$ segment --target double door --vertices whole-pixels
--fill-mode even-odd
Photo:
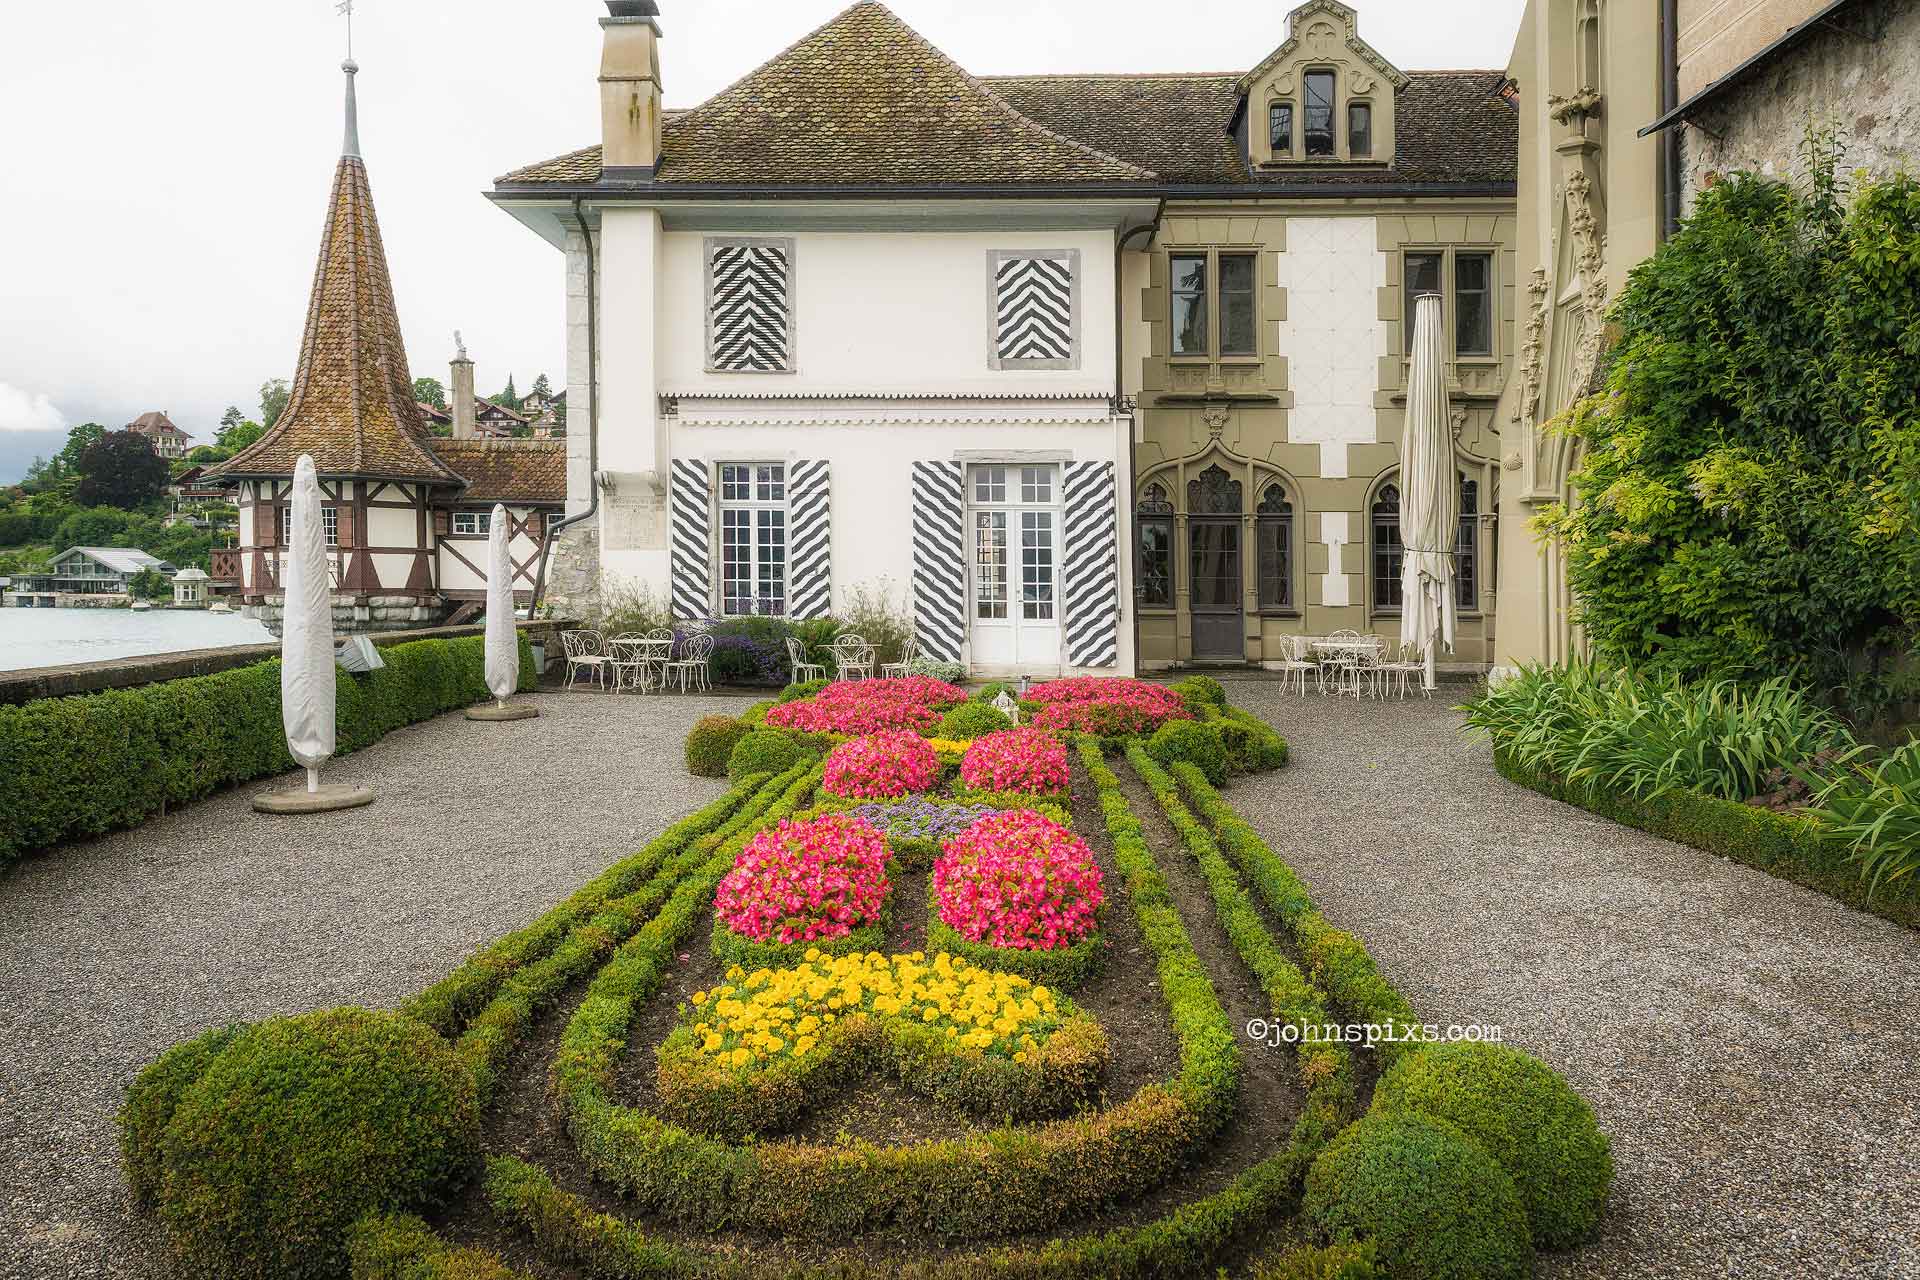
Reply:
[[[1060,612],[1061,519],[1058,465],[980,464],[970,467],[967,478],[971,581],[969,590],[971,655],[975,668],[1053,674],[1061,668],[1062,634]]]

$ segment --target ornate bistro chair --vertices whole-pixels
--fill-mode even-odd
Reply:
[[[572,689],[581,671],[587,671],[595,683],[603,685],[611,659],[605,651],[605,643],[600,633],[588,630],[562,631],[563,650],[567,667],[566,688]]]
[[[862,636],[852,633],[841,633],[830,647],[834,655],[839,680],[855,680],[873,677],[874,649]]]
[[[1307,679],[1310,674],[1317,674],[1319,667],[1312,659],[1311,641],[1309,637],[1302,635],[1288,635],[1281,638],[1281,657],[1275,668],[1282,676],[1282,689],[1295,689],[1303,698],[1307,691]]]
[[[1385,671],[1391,674],[1398,697],[1403,699],[1407,696],[1409,681],[1414,678],[1421,681],[1420,690],[1424,696],[1431,698],[1431,692],[1424,688],[1425,650],[1416,642],[1401,641],[1392,660],[1385,664]]]
[[[792,683],[801,683],[815,679],[825,679],[827,675],[827,668],[822,664],[807,662],[806,657],[806,649],[796,636],[788,636],[786,642],[790,662]]]
[[[1356,672],[1358,632],[1350,629],[1343,629],[1330,634],[1316,651],[1318,670],[1318,690],[1324,696],[1330,692],[1339,695],[1346,693]]]
[[[649,665],[647,660],[649,645],[643,637],[636,635],[623,635],[608,641],[608,648],[615,692],[625,691],[630,685],[636,692],[645,693],[650,683]]]
[[[714,637],[703,632],[689,636],[682,646],[681,657],[666,662],[663,673],[663,681],[677,678],[680,692],[685,693],[692,687],[704,692],[710,688],[710,661],[714,647]]]
[[[901,678],[909,675],[911,666],[918,656],[918,641],[916,636],[910,636],[899,661],[880,665],[880,675],[884,678]]]

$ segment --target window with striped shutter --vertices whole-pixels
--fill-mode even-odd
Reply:
[[[1077,250],[995,251],[989,254],[992,327],[992,367],[999,369],[1061,369],[1078,367],[1080,354],[1079,301],[1079,255]]]
[[[782,373],[792,371],[793,326],[790,307],[793,276],[793,240],[784,239],[717,237],[706,240],[707,337],[709,366],[715,372]]]

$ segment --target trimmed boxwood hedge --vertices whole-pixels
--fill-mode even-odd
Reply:
[[[1647,801],[1582,785],[1572,785],[1534,771],[1496,750],[1493,757],[1497,769],[1509,780],[1602,817],[1740,863],[1831,896],[1852,907],[1913,928],[1920,928],[1920,879],[1885,882],[1868,898],[1869,887],[1843,847],[1822,839],[1812,820],[1679,789]]]
[[[224,787],[292,770],[282,723],[278,658],[252,666],[132,688],[0,706],[0,865],[58,843],[127,828]],[[381,649],[385,667],[365,674],[338,673],[336,704],[337,754],[344,755],[377,742],[392,730],[488,699],[482,637],[419,640]],[[525,633],[521,645],[521,690],[532,690],[537,682]]]
[[[705,716],[695,722],[685,741],[684,748],[685,765],[690,774],[701,777],[720,778],[726,776],[728,764],[734,748],[755,729],[743,719],[719,714]]]
[[[348,1233],[347,1246],[350,1280],[524,1280],[524,1273],[513,1270],[490,1253],[476,1246],[456,1247],[439,1240],[424,1221],[413,1215],[372,1213],[358,1220]]]
[[[734,781],[757,774],[784,772],[800,760],[807,750],[785,732],[768,729],[755,729],[740,738],[731,749],[726,766],[727,777]]]

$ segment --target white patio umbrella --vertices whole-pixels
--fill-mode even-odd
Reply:
[[[495,702],[468,709],[467,718],[494,722],[537,717],[537,709],[527,704],[509,704],[508,699],[518,687],[520,666],[512,582],[513,570],[509,545],[511,532],[505,507],[498,503],[491,511],[484,644],[484,678]]]
[[[1443,645],[1451,652],[1455,636],[1454,560],[1458,520],[1458,496],[1446,391],[1441,297],[1426,293],[1417,299],[1408,393],[1402,442],[1400,532],[1403,545],[1402,642],[1421,646],[1425,656],[1424,689],[1435,688],[1436,652]]]
[[[306,771],[306,789],[263,792],[255,797],[255,809],[279,814],[321,812],[368,804],[374,797],[369,789],[342,785],[320,785],[319,769],[335,752],[336,675],[330,586],[317,471],[311,457],[303,454],[297,463],[292,490],[289,537],[282,565],[283,603],[281,677],[283,725],[290,754]]]

